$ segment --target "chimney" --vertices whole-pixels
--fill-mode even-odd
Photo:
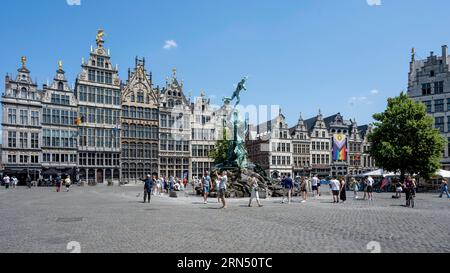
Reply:
[[[442,48],[442,60],[444,65],[447,65],[448,61],[447,63],[448,50],[448,46],[447,45],[443,45]]]

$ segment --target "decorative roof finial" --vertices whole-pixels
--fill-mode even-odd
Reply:
[[[104,31],[105,30],[99,29],[97,34],[96,37],[96,42],[98,47],[102,47],[104,42],[104,39],[103,38],[105,34]]]
[[[63,64],[62,60],[59,60],[58,63],[58,70],[63,70]]]
[[[177,70],[177,68],[173,68],[172,70],[173,74],[173,78],[176,78]]]
[[[24,68],[26,67],[27,57],[26,56],[22,56],[21,59],[23,69]]]
[[[415,52],[416,54],[414,46],[411,51],[411,57],[414,62],[415,59]]]

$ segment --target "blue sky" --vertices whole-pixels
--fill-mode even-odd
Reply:
[[[406,89],[411,47],[415,47],[419,57],[428,57],[430,50],[440,54],[442,44],[450,44],[449,0],[382,0],[380,5],[369,5],[367,0],[226,0],[127,0],[81,0],[81,5],[68,5],[66,0],[49,0],[41,1],[16,0],[2,2],[0,57],[0,73],[15,73],[22,55],[28,56],[28,66],[40,85],[53,78],[59,58],[63,60],[68,80],[72,82],[80,69],[81,58],[88,56],[90,46],[95,43],[95,35],[98,27],[106,31],[106,47],[111,49],[113,63],[119,64],[121,78],[125,80],[128,67],[133,67],[135,55],[147,58],[147,68],[153,72],[155,84],[163,85],[172,68],[177,67],[179,78],[184,80],[186,94],[191,90],[193,97],[203,91],[216,98],[217,104],[223,96],[229,96],[242,76],[249,75],[248,92],[243,95],[242,103],[260,105],[280,104],[290,125],[296,124],[300,111],[305,118],[315,116],[320,108],[325,116],[341,112],[345,118],[355,118],[360,124],[372,122],[371,114],[385,110],[387,98],[393,96]],[[177,47],[163,49],[167,40],[175,40]],[[374,3],[381,0],[369,0]]]

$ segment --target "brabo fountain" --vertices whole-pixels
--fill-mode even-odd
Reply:
[[[271,179],[261,167],[248,161],[248,154],[245,143],[249,128],[248,119],[243,120],[239,113],[237,107],[240,103],[240,95],[242,91],[247,90],[245,84],[248,78],[246,76],[237,86],[237,87],[231,98],[224,98],[225,105],[230,105],[236,98],[236,102],[233,108],[231,108],[230,119],[229,123],[223,125],[231,127],[233,138],[228,142],[227,160],[215,166],[212,172],[213,178],[217,174],[227,170],[228,174],[229,182],[227,195],[230,197],[249,197],[251,192],[249,181],[253,175],[258,179],[260,195],[263,198],[268,195],[268,188],[272,183]]]

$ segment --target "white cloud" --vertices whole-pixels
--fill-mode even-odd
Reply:
[[[368,5],[371,6],[380,6],[382,5],[381,0],[366,0]]]
[[[370,92],[372,95],[376,95],[380,93],[379,90],[373,89],[375,90],[371,90]]]
[[[362,104],[367,105],[371,104],[371,101],[365,96],[360,96],[358,97],[351,97],[349,100],[349,104],[352,106],[360,105]]]
[[[176,41],[172,40],[167,40],[166,42],[165,40],[165,45],[163,47],[164,49],[169,50],[173,48],[177,48],[178,47],[178,43],[177,45]]]
[[[66,0],[66,3],[70,6],[80,6],[81,4],[81,0]]]

